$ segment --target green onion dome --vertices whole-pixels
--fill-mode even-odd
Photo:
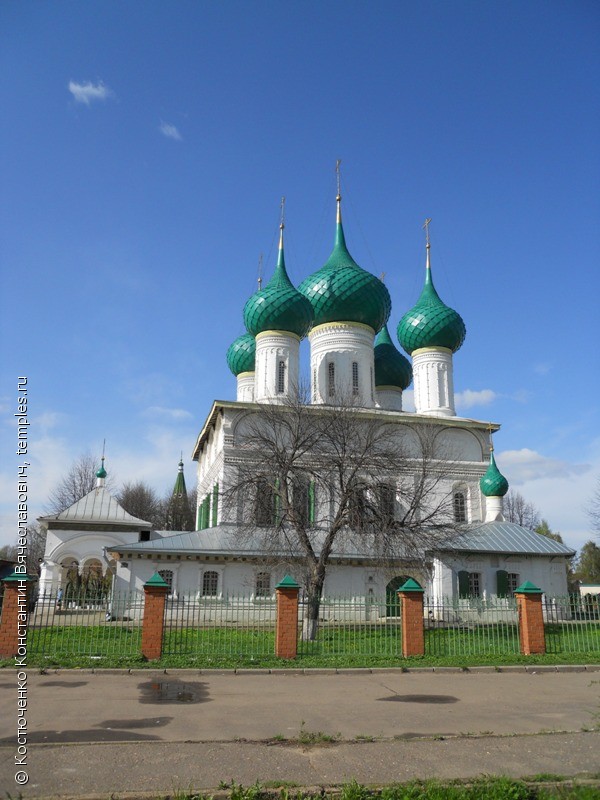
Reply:
[[[410,363],[397,349],[393,343],[386,325],[385,324],[375,339],[374,355],[375,375],[375,386],[395,386],[404,390],[409,386],[412,380],[412,368]]]
[[[430,265],[430,247],[428,243],[427,250],[426,277],[425,284],[416,305],[401,318],[397,330],[398,339],[404,350],[410,354],[419,348],[442,347],[455,352],[461,347],[466,335],[466,327],[460,315],[454,310],[445,305],[438,295],[433,283]]]
[[[104,457],[102,457],[101,461],[101,465],[99,469],[97,470],[96,475],[97,478],[104,479],[107,477],[107,471],[105,470],[104,463]]]
[[[276,330],[293,333],[302,338],[308,333],[313,321],[312,307],[305,297],[293,286],[286,272],[283,245],[283,222],[280,227],[281,232],[277,265],[274,274],[266,286],[255,293],[246,303],[244,309],[244,322],[249,333],[255,336],[263,331]]]
[[[227,363],[232,373],[236,376],[244,372],[254,372],[255,368],[255,355],[256,345],[254,336],[247,332],[236,339],[230,346],[226,355]]]
[[[480,488],[485,497],[502,497],[508,492],[509,486],[507,479],[502,475],[496,465],[494,457],[493,450],[490,450],[490,462],[487,470],[480,480]]]
[[[340,195],[337,199],[338,208],[336,235],[334,249],[324,266],[311,275],[300,284],[299,290],[311,303],[314,313],[314,325],[332,322],[356,322],[366,324],[377,333],[387,321],[391,311],[391,301],[388,290],[380,280],[370,273],[364,270],[354,261],[347,248],[341,221]]]

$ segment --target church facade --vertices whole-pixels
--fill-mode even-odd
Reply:
[[[117,589],[139,589],[157,571],[166,580],[174,597],[220,598],[239,593],[255,600],[272,596],[276,584],[287,573],[306,587],[310,569],[316,571],[326,548],[326,573],[319,589],[326,596],[380,597],[410,576],[420,582],[432,598],[506,596],[527,579],[552,596],[567,594],[566,565],[574,550],[505,520],[502,507],[508,484],[495,462],[491,438],[499,424],[456,416],[454,397],[453,359],[465,340],[466,328],[460,314],[443,303],[433,284],[430,241],[427,234],[424,285],[416,304],[400,318],[395,333],[408,358],[397,349],[388,325],[393,305],[385,284],[355,263],[346,244],[338,192],[334,248],[326,264],[294,288],[285,268],[283,219],[274,276],[244,304],[245,333],[231,344],[226,358],[237,383],[236,401],[215,401],[194,446],[193,457],[197,464],[197,499],[195,531],[152,531],[142,520],[97,518],[97,543],[104,535],[104,563],[113,563]],[[354,472],[339,460],[332,431],[351,416],[356,441],[376,440]],[[81,525],[82,509],[73,508],[47,522],[50,546],[63,522],[62,547],[85,533],[69,523]],[[301,426],[309,443],[295,462],[291,454]],[[402,395],[413,381],[415,412],[404,411]],[[300,341],[308,337],[311,363],[301,370]],[[284,446],[277,451],[277,426],[288,431]],[[48,568],[47,584],[56,586],[62,573]],[[308,372],[307,398],[300,399],[301,376]],[[84,514],[87,527],[95,521]],[[95,492],[107,493],[101,484]]]

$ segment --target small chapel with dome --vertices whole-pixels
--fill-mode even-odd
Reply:
[[[503,499],[509,484],[496,465],[491,438],[499,424],[456,416],[452,359],[466,340],[466,326],[459,313],[442,302],[433,282],[428,221],[426,225],[424,285],[415,305],[400,316],[395,332],[405,357],[393,341],[392,300],[384,282],[359,266],[349,252],[343,228],[341,198],[338,185],[334,247],[326,263],[294,287],[285,266],[283,214],[276,265],[272,277],[247,300],[242,310],[246,331],[231,344],[225,356],[236,381],[236,400],[215,400],[192,450],[197,466],[197,502],[194,531],[153,531],[147,523],[129,516],[110,498],[99,470],[98,487],[63,514],[43,518],[53,549],[46,552],[44,582],[56,588],[63,556],[77,549],[77,538],[102,552],[103,564],[112,564],[116,587],[137,590],[157,571],[168,584],[171,596],[223,597],[238,592],[258,599],[271,596],[278,581],[287,573],[303,585],[307,559],[284,529],[276,548],[266,548],[270,530],[282,517],[277,478],[273,480],[248,448],[249,433],[265,422],[264,409],[291,406],[300,401],[302,383],[308,384],[303,402],[319,421],[343,407],[351,409],[361,424],[382,425],[405,446],[406,458],[401,470],[385,464],[368,469],[373,485],[361,488],[363,505],[366,497],[385,506],[386,524],[398,531],[407,517],[406,490],[417,483],[418,444],[424,431],[434,434],[430,468],[438,477],[430,491],[445,510],[447,536],[424,540],[419,560],[401,552],[382,560],[377,529],[361,529],[360,502],[345,519],[343,532],[332,541],[323,593],[332,596],[362,597],[381,594],[408,576],[418,580],[431,598],[506,595],[528,579],[550,595],[566,595],[566,562],[575,552],[564,545],[503,519]],[[308,545],[318,550],[327,538],[324,520],[334,518],[341,498],[329,484],[308,477],[303,487],[296,480],[289,503]],[[233,503],[227,495],[243,470],[250,475],[256,463],[253,489]],[[413,383],[415,411],[403,408],[403,392]],[[300,341],[307,337],[310,363],[300,368]],[[306,463],[323,458],[323,452],[303,454]]]

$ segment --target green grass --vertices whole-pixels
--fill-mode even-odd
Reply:
[[[275,784],[263,785],[257,784],[246,788],[233,782],[220,784],[220,797],[225,790],[228,800],[597,800],[599,796],[598,786],[556,782],[551,785],[544,785],[501,777],[486,777],[470,782],[412,781],[408,783],[392,785],[377,789],[366,787],[354,782],[326,790],[322,789],[317,792],[295,789],[293,784]],[[189,791],[175,793],[167,797],[163,796],[160,800],[212,800],[210,795]]]
[[[498,625],[484,627],[431,629],[425,632],[426,653],[423,657],[401,658],[399,628],[390,625],[378,628],[322,627],[315,642],[299,642],[299,655],[293,662],[274,657],[274,631],[240,630],[232,628],[166,630],[163,657],[155,662],[146,662],[140,654],[141,626],[108,623],[94,626],[67,625],[44,628],[30,628],[28,635],[28,664],[41,667],[93,667],[224,668],[295,668],[458,667],[466,669],[477,665],[500,666],[514,664],[563,664],[600,663],[600,624],[578,623],[575,627],[560,625],[548,626],[547,640],[549,652],[544,656],[522,656],[519,652],[516,626]],[[0,666],[11,666],[11,660],[0,661]]]

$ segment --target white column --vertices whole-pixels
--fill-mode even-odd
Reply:
[[[293,333],[281,331],[266,331],[256,335],[254,401],[262,402],[282,403],[297,396],[299,380],[299,337]]]
[[[375,407],[374,364],[374,343],[375,333],[369,326],[359,323],[332,322],[319,325],[312,329],[309,335],[311,358],[311,402],[315,404],[334,404],[339,401],[354,402],[361,407]]]
[[[237,401],[244,401],[251,402],[254,400],[255,378],[255,372],[243,372],[237,375]]]
[[[376,396],[377,404],[381,409],[389,410],[402,411],[402,391],[399,387],[391,386],[378,386],[376,389]]]
[[[504,521],[503,508],[503,496],[493,496],[491,497],[485,497],[485,522]]]
[[[444,416],[455,416],[452,351],[446,348],[422,348],[412,352],[415,409],[417,413]]]

